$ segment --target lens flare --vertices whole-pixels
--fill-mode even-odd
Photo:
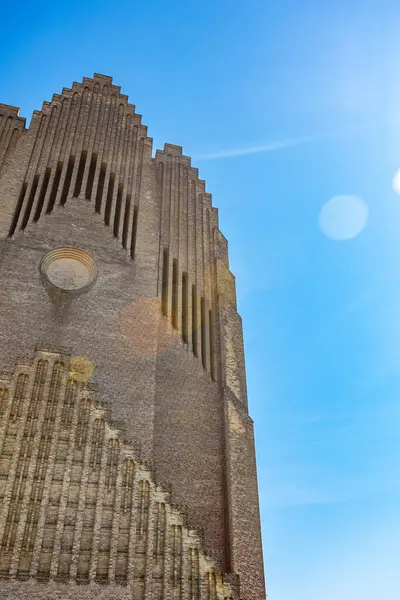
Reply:
[[[322,206],[319,216],[319,228],[326,237],[340,241],[352,239],[359,235],[365,227],[367,223],[369,210],[367,205],[360,197],[353,195],[340,195],[334,197]]]

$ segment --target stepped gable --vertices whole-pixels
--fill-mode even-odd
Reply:
[[[205,188],[205,181],[199,178],[198,169],[191,166],[191,159],[183,154],[181,146],[166,143],[163,150],[157,150],[155,156],[157,175],[157,194],[160,200],[160,219],[161,223],[160,254],[159,261],[168,272],[168,282],[164,278],[164,283],[171,287],[174,276],[174,263],[179,266],[179,270],[188,276],[187,287],[196,285],[196,293],[204,298],[206,304],[205,309],[207,315],[215,296],[215,268],[217,253],[217,241],[219,237],[218,210],[212,206],[212,198]],[[161,291],[163,283],[162,278],[164,274],[160,268],[158,287]],[[214,369],[214,365],[209,365],[210,369]],[[186,337],[190,338],[190,331]]]
[[[0,170],[7,157],[15,147],[18,139],[23,133],[25,130],[26,119],[20,117],[19,108],[6,104],[0,103]]]
[[[127,441],[110,420],[109,407],[96,405],[95,388],[84,376],[85,370],[66,348],[61,352],[41,349],[36,351],[31,361],[27,356],[12,372],[0,377],[0,573],[2,592],[22,599],[31,590],[33,597],[52,600],[64,592],[71,599],[100,598],[104,600],[117,599],[173,598],[196,600],[239,600],[238,577],[219,573],[212,557],[205,552],[201,534],[192,529],[180,507],[171,504],[169,493],[155,481],[149,466],[140,460],[140,451]],[[71,581],[82,585],[71,589]]]
[[[95,211],[101,214],[106,225],[111,226],[113,233],[127,253],[134,257],[134,240],[137,221],[143,160],[151,160],[152,140],[147,137],[147,128],[141,122],[141,115],[136,114],[134,105],[130,104],[127,96],[120,93],[120,87],[113,84],[111,77],[95,74],[93,78],[83,78],[82,83],[73,83],[71,88],[64,88],[61,94],[54,94],[50,102],[44,102],[41,111],[34,111],[28,134],[31,142],[30,156],[25,165],[16,208],[14,212],[9,231],[10,236],[39,220],[43,214],[50,213],[59,205],[64,206],[70,197],[80,198],[93,202]]]

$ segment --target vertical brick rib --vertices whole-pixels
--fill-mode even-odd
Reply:
[[[109,559],[108,578],[110,582],[115,582],[117,551],[118,543],[119,519],[121,506],[122,482],[123,470],[126,457],[123,452],[120,452],[119,457],[118,473],[117,478],[115,502],[113,514],[112,525]]]
[[[48,126],[44,135],[44,139],[36,169],[40,176],[38,190],[43,186],[43,179],[49,160],[49,156],[52,156],[54,151],[54,143],[57,133],[60,128],[60,113],[63,106],[54,105],[51,109],[50,117],[48,122]],[[38,219],[42,208],[37,206],[39,201],[40,200],[43,206],[44,198],[40,199],[40,194],[36,193],[35,198],[33,198],[32,206],[26,219],[26,223]]]
[[[15,441],[14,450],[10,466],[8,472],[4,496],[0,510],[0,545],[3,539],[7,516],[9,511],[12,490],[16,474],[16,469],[19,456],[19,450],[24,432],[25,425],[28,413],[28,401],[22,404],[22,413],[19,418],[19,424]],[[15,381],[14,388],[11,388],[12,396],[12,400],[9,404],[9,410],[5,427],[2,433],[4,435],[3,439],[2,450],[6,437],[7,430],[9,426],[10,413],[15,401],[16,389],[20,380],[21,386],[20,393],[21,397],[19,403],[25,398],[30,397],[32,391],[33,381],[33,377],[29,377],[26,371],[18,376],[22,379]],[[16,419],[19,417],[16,414]]]
[[[177,199],[176,226],[176,251],[175,255],[178,259],[178,278],[177,292],[178,296],[177,309],[177,322],[178,328],[181,332],[182,318],[182,272],[185,271],[186,265],[186,254],[185,249],[186,243],[185,232],[185,221],[184,216],[185,208],[184,185],[183,165],[181,164],[180,157],[176,157],[176,165],[177,183],[176,187]]]
[[[84,147],[87,151],[88,155],[82,181],[81,196],[85,196],[86,194],[87,184],[91,161],[92,154],[97,151],[95,144],[96,132],[99,127],[99,119],[102,102],[102,97],[99,83],[95,82],[93,86],[90,114],[88,121],[88,126],[85,135]]]
[[[25,120],[19,117],[19,109],[6,105],[0,105],[0,170],[7,157],[11,154],[15,147],[19,137],[24,133]]]
[[[92,535],[91,557],[89,567],[89,581],[94,581],[96,575],[98,558],[100,535],[102,519],[102,514],[105,489],[105,481],[107,460],[108,444],[108,439],[104,435],[100,471],[98,477],[97,492],[94,525]]]
[[[120,104],[118,110],[118,133],[116,139],[113,160],[113,171],[116,177],[116,183],[114,187],[114,193],[110,215],[110,225],[112,229],[114,226],[115,218],[117,207],[117,202],[120,184],[123,182],[122,167],[122,163],[125,158],[126,144],[125,138],[126,130],[126,116],[124,104]]]
[[[61,159],[63,146],[65,143],[65,139],[70,131],[71,127],[71,120],[73,119],[75,106],[78,99],[76,93],[74,96],[65,98],[63,100],[63,104],[62,117],[59,123],[57,139],[54,152],[49,155],[48,166],[51,170],[49,182],[43,202],[43,206],[42,211],[51,212],[55,203],[58,189],[55,187],[55,178],[58,177],[57,170],[57,166]]]
[[[182,566],[181,593],[181,597],[184,599],[189,598],[189,591],[188,570],[188,538],[186,534],[186,531],[184,527],[182,527]]]
[[[181,254],[180,258],[181,262],[181,268],[188,273],[189,269],[189,241],[188,237],[189,223],[189,180],[188,169],[185,165],[182,170],[183,171],[182,178],[182,208],[180,246],[181,250]]]
[[[210,262],[209,277],[210,277],[209,318],[209,334],[210,356],[210,369],[213,380],[217,380],[217,359],[216,352],[218,347],[216,335],[215,318],[215,308],[217,304],[217,298],[216,263],[216,259],[214,241],[215,219],[216,215],[212,208],[207,212],[207,220],[208,238]]]
[[[116,236],[122,246],[126,248],[126,241],[124,245],[123,235],[124,227],[126,202],[128,194],[131,193],[128,188],[130,158],[132,151],[132,139],[133,135],[132,120],[132,116],[129,112],[126,116],[126,125],[124,135],[123,158],[121,169],[120,182],[123,187],[122,197],[119,209],[119,218],[114,227],[116,232]]]
[[[99,196],[99,207],[102,203],[103,199],[103,191],[98,189],[101,169],[105,159],[105,154],[104,150],[107,136],[109,133],[111,113],[110,91],[109,86],[104,85],[102,89],[101,102],[101,108],[99,117],[99,121],[102,126],[97,128],[94,142],[94,146],[96,149],[98,154],[96,168],[94,176],[92,196],[97,205],[97,199]],[[100,209],[95,208],[100,212]]]
[[[78,421],[80,403],[80,399],[73,388],[71,392],[74,402],[68,448],[67,457],[61,485],[60,501],[53,550],[52,559],[50,567],[50,577],[56,577],[59,570],[59,563],[62,546],[62,542],[66,512],[68,501],[68,492],[70,484],[72,466],[74,455],[74,450]],[[65,394],[64,401],[65,403]]]
[[[6,117],[5,115],[0,115],[0,165],[3,158],[6,153],[11,137],[12,128],[13,124],[13,120],[11,116]]]
[[[156,184],[156,191],[158,200],[159,210],[158,235],[158,248],[157,271],[157,296],[161,296],[162,284],[162,273],[163,251],[164,246],[163,241],[164,238],[163,233],[163,212],[164,208],[163,201],[164,169],[164,165],[162,162],[158,162],[156,168],[157,169],[156,174],[157,181]]]
[[[24,494],[21,505],[17,530],[16,540],[10,566],[10,575],[15,576],[17,572],[19,563],[23,539],[23,533],[27,516],[35,468],[35,463],[39,449],[40,440],[41,436],[37,434],[41,429],[46,407],[44,399],[49,386],[51,374],[51,369],[48,361],[43,361],[39,360],[37,363],[30,403],[27,402],[28,412],[35,402],[38,406],[38,413],[36,421],[36,430],[34,435],[31,453],[25,485]],[[43,372],[39,371],[40,365],[43,365]],[[37,385],[37,389],[35,393],[35,385]],[[21,444],[21,451],[23,446]]]
[[[30,576],[34,577],[37,575],[44,532],[44,528],[46,519],[46,513],[49,501],[49,498],[57,449],[58,440],[60,431],[60,423],[63,406],[62,400],[64,396],[66,387],[66,381],[64,363],[58,363],[62,365],[61,382],[57,398],[53,399],[57,402],[56,415],[53,428],[53,432],[44,486],[44,493],[39,516],[37,528],[37,537],[33,554],[30,572]],[[55,361],[54,365],[58,365]]]
[[[37,167],[43,147],[43,142],[49,122],[49,117],[41,113],[38,131],[32,153],[29,160],[24,180],[27,182],[27,188],[23,204],[20,208],[19,214],[16,217],[14,227],[15,232],[19,229],[24,228],[28,221],[33,203],[37,192],[40,176],[36,176],[37,172]]]
[[[203,264],[203,252],[202,243],[203,239],[202,222],[203,221],[201,196],[197,191],[197,184],[196,187],[195,214],[195,226],[196,236],[195,243],[196,247],[195,256],[196,263],[195,266],[196,270],[195,275],[196,279],[197,301],[196,303],[197,307],[197,334],[198,354],[200,358],[202,355],[201,322],[201,303],[200,299],[203,295],[204,291]]]
[[[196,283],[196,264],[195,241],[196,237],[195,222],[195,204],[196,200],[195,193],[195,182],[190,179],[190,170],[188,173],[188,232],[187,236],[188,242],[188,287],[189,291],[188,298],[188,312],[189,316],[188,323],[188,331],[189,347],[193,353],[195,352],[192,341],[193,340],[192,325],[192,285]]]
[[[157,191],[159,199],[159,242],[158,273],[158,286],[157,290],[160,297],[162,294],[163,270],[163,256],[164,250],[167,246],[167,244],[164,225],[167,211],[166,208],[167,199],[166,194],[166,182],[167,176],[166,169],[166,165],[160,161],[157,166]]]
[[[166,504],[165,527],[165,536],[164,555],[163,578],[163,591],[165,600],[172,600],[172,594],[171,571],[171,554],[170,531],[171,526],[170,513],[170,506]]]
[[[142,478],[142,474],[140,468],[136,468],[135,464],[134,477],[134,481],[132,498],[131,511],[130,527],[128,547],[128,553],[127,582],[128,586],[132,587],[134,582],[135,560],[136,533],[137,527],[137,514],[138,494],[139,482]]]
[[[134,210],[132,222],[132,232],[130,246],[131,250],[130,255],[132,259],[135,257],[136,241],[137,230],[138,226],[139,210],[141,183],[143,163],[144,147],[144,138],[140,136],[139,144],[139,148],[137,166],[136,175],[134,179],[135,183],[135,189],[134,196],[135,200],[134,205]]]
[[[80,112],[82,108],[83,98],[83,94],[79,95],[75,92],[72,97],[70,109],[68,117],[68,124],[66,132],[61,141],[61,146],[58,158],[57,164],[62,164],[62,169],[59,183],[55,190],[55,194],[49,197],[49,202],[47,206],[47,212],[51,212],[55,206],[59,204],[64,186],[68,168],[68,162],[71,155],[74,142],[77,132]],[[72,189],[72,172],[71,174],[71,180],[69,185],[69,189]],[[54,170],[56,174],[55,164],[54,166]]]
[[[118,122],[116,112],[118,115],[117,98],[115,94],[112,94],[111,99],[111,105],[109,125],[109,130],[105,139],[104,155],[106,164],[106,174],[104,182],[104,186],[100,213],[105,220],[107,195],[110,181],[110,177],[112,173],[113,158],[113,154],[117,125]]]
[[[76,185],[80,164],[80,160],[83,151],[87,151],[84,145],[85,143],[86,130],[89,122],[92,105],[92,100],[93,94],[89,87],[85,86],[81,98],[81,109],[80,109],[72,147],[75,158],[75,163],[72,175],[70,189],[74,193],[70,195],[75,195]]]
[[[127,254],[130,255],[131,250],[131,246],[133,223],[133,216],[136,197],[135,196],[135,183],[136,179],[137,163],[140,157],[139,154],[139,127],[133,123],[133,131],[132,144],[129,168],[128,169],[128,188],[130,196],[130,203],[128,208],[125,213],[126,245]]]
[[[148,510],[148,517],[147,533],[146,548],[145,571],[145,587],[144,600],[153,600],[152,588],[153,566],[153,555],[154,533],[154,492],[152,483],[149,481],[150,490],[150,494]]]
[[[74,533],[70,570],[69,574],[72,579],[77,579],[78,566],[81,543],[83,520],[83,516],[86,497],[86,489],[89,471],[89,466],[90,448],[93,429],[93,419],[89,418],[87,438],[85,445],[84,456],[84,460],[80,484],[80,488],[78,504],[76,515],[77,515]]]
[[[167,287],[168,291],[168,316],[171,317],[172,297],[172,278],[174,241],[173,236],[173,220],[174,200],[173,196],[174,188],[174,181],[173,160],[171,155],[168,155],[166,164],[167,170],[166,193],[166,210],[167,218],[164,226],[168,236],[165,244],[169,249],[169,256],[170,256],[167,281],[168,283]]]

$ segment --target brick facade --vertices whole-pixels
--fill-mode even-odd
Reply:
[[[241,321],[237,311],[234,279],[229,269],[227,244],[218,227],[218,214],[197,172],[180,147],[168,144],[152,157],[152,142],[133,107],[108,76],[96,75],[45,102],[40,112],[35,110],[29,130],[15,108],[0,104],[0,367],[10,372],[0,382],[2,405],[0,475],[2,510],[0,517],[0,597],[20,598],[38,593],[40,598],[75,598],[78,583],[80,598],[108,598],[218,600],[222,599],[263,600],[265,596],[252,421],[248,415]],[[91,288],[79,294],[50,283],[38,271],[44,255],[57,248],[78,248],[95,263],[98,275]],[[68,432],[61,424],[68,384],[77,388]],[[76,250],[57,267],[74,278]],[[123,514],[128,474],[132,475],[130,518]],[[21,399],[18,395],[25,376],[27,386]],[[46,371],[41,385],[40,364]]]

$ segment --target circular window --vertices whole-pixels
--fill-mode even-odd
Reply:
[[[86,291],[94,282],[97,276],[97,267],[95,262],[88,254],[77,248],[57,248],[45,254],[40,264],[40,272],[46,284],[63,291],[70,292],[77,292]]]

